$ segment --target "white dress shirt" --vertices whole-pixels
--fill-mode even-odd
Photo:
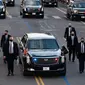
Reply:
[[[13,42],[9,41],[9,53],[12,53],[10,54],[14,53],[13,46],[14,48]]]
[[[5,35],[5,44],[7,41],[8,35]]]
[[[81,42],[81,53],[84,53],[84,43]]]
[[[72,41],[72,45],[74,45],[74,36],[71,36]]]
[[[71,33],[71,27],[69,27],[69,37]]]

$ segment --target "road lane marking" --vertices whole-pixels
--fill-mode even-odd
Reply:
[[[81,21],[81,23],[85,25],[85,22]]]
[[[35,76],[35,78],[37,85],[40,85],[39,79]]]
[[[6,14],[8,18],[12,18],[12,17],[8,12],[6,9]]]
[[[48,17],[46,16],[44,16],[44,19],[48,19]]]
[[[70,85],[70,83],[68,81],[67,77],[62,77],[64,80],[66,84],[66,85]]]
[[[66,14],[66,12],[58,8],[56,8],[56,9],[65,14]]]
[[[41,85],[45,85],[41,77],[39,77],[39,79],[41,83]]]
[[[51,16],[56,19],[62,19],[58,16]]]

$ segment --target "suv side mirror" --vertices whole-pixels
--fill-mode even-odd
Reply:
[[[68,53],[68,51],[66,47],[64,46],[63,45],[61,50],[63,55],[64,53],[64,55]]]

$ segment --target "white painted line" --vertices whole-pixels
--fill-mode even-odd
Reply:
[[[81,21],[81,23],[85,25],[85,22]]]
[[[56,9],[65,14],[66,14],[66,12],[58,8],[56,8]]]
[[[48,19],[48,17],[46,16],[44,16],[44,19]]]
[[[12,17],[8,12],[6,9],[6,14],[8,18],[12,18]]]
[[[56,19],[62,19],[58,16],[51,16]]]

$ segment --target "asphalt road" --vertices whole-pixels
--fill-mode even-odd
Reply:
[[[7,7],[7,18],[5,19],[0,19],[0,37],[6,28],[7,29],[8,29],[10,33],[11,34],[15,37],[15,41],[17,41],[17,37],[19,37],[23,36],[24,33],[31,32],[49,32],[53,34],[57,39],[60,45],[60,46],[65,45],[66,45],[66,44],[63,38],[64,33],[65,29],[65,27],[69,24],[67,23],[72,23],[72,25],[76,28],[77,34],[79,38],[79,40],[81,36],[85,37],[85,22],[83,21],[71,21],[67,19],[65,15],[66,11],[66,10],[63,5],[62,7],[60,3],[60,6],[57,8],[50,7],[45,7],[45,15],[44,19],[22,19],[20,15],[19,16],[19,11],[20,1],[18,0],[16,0],[16,6],[14,7]],[[79,74],[78,69],[78,60],[76,59],[77,60],[73,63],[74,62],[68,62],[68,54],[67,57],[67,73],[66,77],[59,76],[59,78],[56,74],[56,77],[50,77],[52,76],[46,77],[38,76],[38,77],[33,75],[33,76],[24,77],[22,74],[21,69],[20,71],[20,66],[18,65],[16,65],[16,60],[15,63],[15,76],[11,77],[13,76],[8,77],[6,76],[7,74],[7,70],[6,65],[3,64],[2,56],[2,52],[0,52],[1,57],[0,60],[0,85],[85,85],[85,73],[81,74]]]

